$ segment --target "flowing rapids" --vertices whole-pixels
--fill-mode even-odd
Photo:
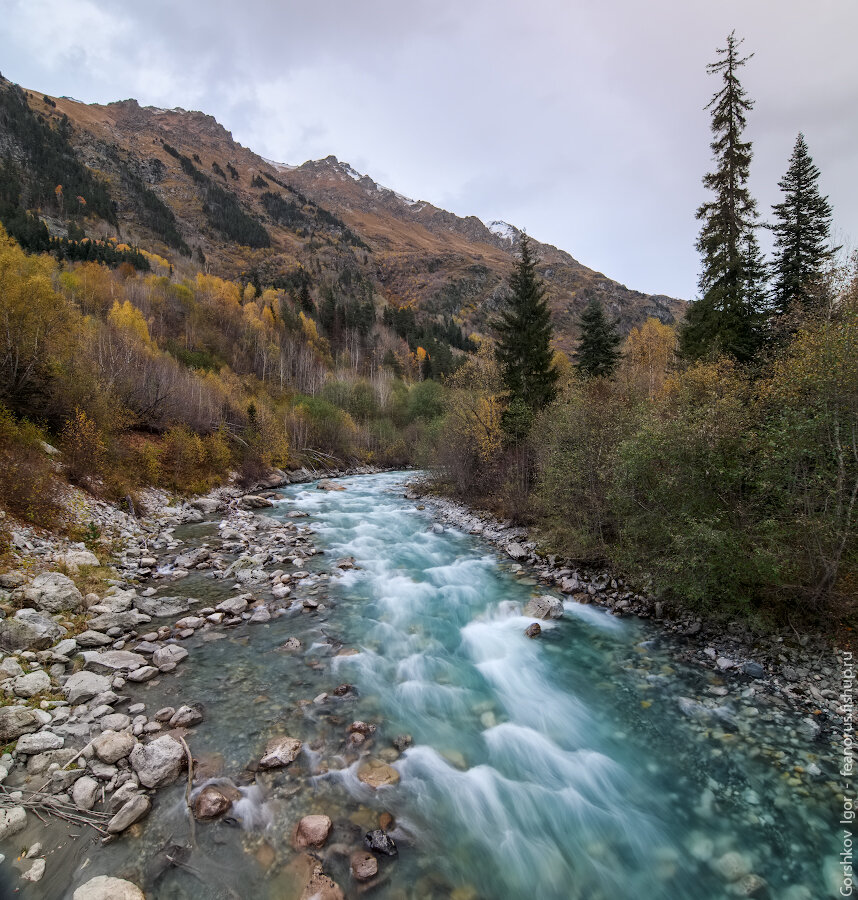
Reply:
[[[754,697],[750,679],[723,684],[715,674],[679,666],[655,627],[566,601],[564,619],[544,624],[541,638],[529,640],[521,610],[537,587],[479,540],[449,529],[437,534],[430,514],[404,498],[402,473],[344,479],[345,492],[322,492],[302,486],[285,489],[273,516],[305,510],[321,551],[310,568],[334,572],[335,559],[353,556],[357,567],[309,588],[326,608],[318,613],[296,612],[265,625],[199,634],[186,644],[192,652],[181,677],[160,679],[139,694],[151,711],[180,699],[203,702],[207,718],[188,738],[203,767],[196,788],[206,776],[237,785],[240,795],[227,821],[195,824],[196,848],[190,849],[183,782],[157,794],[156,807],[138,832],[105,847],[69,839],[49,857],[44,883],[26,888],[25,896],[57,897],[96,873],[125,875],[156,898],[298,898],[289,831],[303,814],[326,813],[335,823],[334,835],[317,855],[348,896],[359,896],[347,859],[383,811],[392,814],[399,858],[381,861],[381,882],[371,894],[379,898],[484,898],[706,900],[753,895],[788,900],[815,900],[830,893],[837,852],[832,839],[838,820],[831,745],[810,741],[794,729],[798,717]],[[345,730],[354,719],[378,724],[369,753],[392,760],[400,783],[374,790],[358,780],[356,758],[344,752]],[[243,774],[275,732],[302,739],[304,753],[288,770],[253,782]],[[191,576],[180,588],[212,603],[229,592],[229,584]],[[344,682],[354,685],[358,699],[320,698]],[[409,733],[414,744],[393,762],[392,740]],[[288,636],[302,641],[300,651],[279,649]],[[690,702],[717,699],[705,708]]]

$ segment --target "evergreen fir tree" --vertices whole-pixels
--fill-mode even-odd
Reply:
[[[829,246],[832,210],[827,198],[820,194],[817,182],[820,174],[809,153],[803,134],[799,132],[786,174],[778,184],[784,196],[782,202],[772,206],[776,222],[771,226],[775,236],[774,258],[772,264],[772,299],[775,313],[781,315],[795,308],[807,313],[820,299],[824,265],[836,251]]]
[[[553,355],[550,345],[552,329],[544,288],[536,273],[536,262],[532,255],[528,235],[522,234],[520,250],[521,256],[510,279],[511,294],[507,305],[494,325],[498,338],[495,354],[501,370],[502,379],[511,407],[517,400],[533,411],[543,408],[555,398],[558,374],[552,364]]]
[[[583,312],[579,323],[581,330],[580,342],[576,354],[575,367],[584,378],[603,377],[612,377],[622,357],[618,347],[622,339],[617,330],[617,323],[608,320],[601,303],[594,297]]]
[[[691,305],[680,333],[680,351],[685,358],[696,359],[714,352],[724,352],[741,361],[750,361],[758,350],[761,340],[763,265],[754,230],[758,227],[756,205],[747,187],[752,151],[752,142],[742,140],[747,113],[753,106],[738,78],[738,71],[752,56],[740,57],[738,51],[742,42],[732,32],[727,39],[727,46],[716,51],[721,58],[707,66],[708,73],[721,75],[724,84],[705,108],[712,110],[711,128],[714,136],[711,146],[717,169],[703,177],[703,183],[716,197],[700,206],[696,217],[704,222],[696,245],[703,258],[703,270],[699,279],[701,298]]]

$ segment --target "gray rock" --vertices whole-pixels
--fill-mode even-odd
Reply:
[[[0,678],[6,678],[4,677],[15,678],[24,674],[24,670],[16,659],[10,656],[4,659],[0,665]]]
[[[255,495],[248,495],[240,499],[239,504],[242,509],[250,510],[273,507],[274,506],[273,502],[263,497]]]
[[[70,676],[62,688],[69,702],[74,705],[90,699],[98,694],[110,690],[111,684],[108,677],[91,672],[81,671]]]
[[[199,709],[185,705],[178,708],[168,721],[171,728],[182,727],[191,727],[203,721],[203,714]]]
[[[35,755],[46,751],[59,749],[63,747],[64,743],[64,738],[49,731],[42,730],[42,731],[22,735],[18,740],[16,746],[16,752],[23,753],[29,755]]]
[[[563,607],[562,602],[558,599],[549,595],[545,595],[528,600],[524,610],[524,615],[545,620],[548,619],[558,619],[562,617],[563,613]]]
[[[216,610],[233,615],[237,615],[244,611],[248,605],[247,598],[243,596],[232,597],[226,600],[217,605]]]
[[[52,646],[63,637],[66,631],[48,616],[31,609],[23,609],[16,612],[12,618],[3,619],[0,623],[0,648],[8,650],[20,650],[25,649],[38,650],[47,649]]]
[[[113,834],[120,833],[147,815],[151,808],[149,798],[142,794],[137,794],[128,799],[125,803],[108,823],[107,828],[108,833]]]
[[[751,677],[757,679],[761,679],[765,677],[765,671],[760,664],[752,661],[747,661],[742,664],[742,671]]]
[[[23,735],[37,731],[42,725],[41,719],[34,710],[21,706],[0,707],[0,745],[4,745],[18,739]]]
[[[72,900],[146,900],[143,891],[130,882],[120,879],[102,875],[94,878],[75,890]]]
[[[63,749],[52,750],[32,756],[28,759],[26,768],[29,775],[38,775],[47,771],[49,767],[55,764],[62,767],[69,763],[77,754],[76,750],[63,748]]]
[[[302,749],[302,742],[287,736],[271,739],[266,746],[266,751],[259,763],[260,769],[278,768],[286,766],[295,760]]]
[[[128,611],[103,613],[90,620],[89,625],[94,631],[109,631],[112,627],[124,631],[134,629],[141,624],[151,621],[150,616],[142,614],[134,610],[126,610]]]
[[[174,617],[188,612],[190,608],[190,599],[176,596],[165,596],[163,597],[136,597],[135,602],[136,607],[148,616],[159,618]]]
[[[134,748],[129,757],[131,765],[144,787],[153,788],[159,787],[172,783],[179,775],[186,761],[185,754],[182,745],[170,735],[164,735],[144,745],[140,743]]]
[[[100,727],[106,730],[117,731],[122,731],[132,724],[130,716],[123,713],[111,713],[101,718],[99,724]]]
[[[101,651],[90,650],[82,652],[85,662],[83,668],[108,675],[124,669],[137,669],[146,664],[146,659],[141,655],[127,650],[117,650]]]
[[[107,635],[93,630],[87,630],[76,636],[77,644],[82,647],[101,647],[112,643],[113,639]]]
[[[152,656],[152,663],[159,668],[167,664],[171,664],[175,665],[183,660],[189,655],[186,649],[176,644],[167,644],[167,645],[155,651]]]
[[[115,732],[108,729],[92,741],[93,749],[98,759],[107,764],[111,765],[128,756],[137,744],[136,737],[126,732]]]
[[[59,556],[57,561],[62,563],[66,569],[74,574],[79,574],[80,567],[97,567],[101,564],[95,554],[88,550],[70,550]]]
[[[268,609],[264,606],[258,606],[253,612],[249,620],[248,619],[249,624],[257,624],[266,623],[271,620],[271,615]]]
[[[129,673],[127,677],[128,680],[137,683],[148,681],[155,677],[159,674],[159,669],[154,666],[145,665]]]
[[[75,654],[77,650],[77,641],[73,638],[68,638],[61,641],[51,649],[53,653],[57,655],[69,657]]]
[[[16,696],[27,698],[33,697],[41,693],[49,691],[51,687],[50,676],[45,672],[40,670],[16,677],[12,684],[12,689]]]
[[[183,553],[176,557],[175,564],[176,568],[189,569],[208,559],[211,555],[211,551],[206,548],[202,547]]]
[[[69,577],[58,572],[50,572],[39,575],[27,586],[23,588],[23,595],[28,601],[33,603],[41,610],[49,612],[57,612],[67,610],[76,610],[83,605],[83,596]]]
[[[91,810],[95,804],[96,800],[101,789],[99,782],[88,776],[82,776],[76,780],[71,790],[71,795],[75,805],[84,810]]]
[[[21,875],[22,879],[33,883],[40,881],[44,875],[46,868],[46,859],[40,858],[35,860],[30,868]]]
[[[23,830],[26,826],[26,810],[22,807],[0,808],[0,841]]]

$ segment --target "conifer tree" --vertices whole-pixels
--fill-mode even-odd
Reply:
[[[714,352],[724,352],[745,363],[753,358],[760,344],[762,313],[761,307],[763,264],[755,232],[758,227],[756,205],[747,187],[752,151],[752,142],[742,140],[747,113],[753,106],[738,78],[738,70],[753,56],[739,57],[740,43],[732,32],[727,39],[727,47],[716,50],[720,58],[707,66],[708,73],[722,76],[722,86],[705,108],[712,110],[711,130],[714,136],[711,147],[716,165],[715,171],[704,175],[703,184],[716,195],[697,210],[697,218],[703,222],[697,244],[703,263],[703,270],[699,278],[700,298],[690,306],[680,333],[680,351],[685,358],[696,359]]]
[[[558,374],[552,364],[553,355],[550,345],[552,334],[550,314],[545,297],[545,290],[536,272],[536,262],[532,255],[529,238],[524,233],[521,238],[520,257],[510,279],[510,297],[507,305],[494,325],[498,338],[495,353],[501,372],[501,377],[510,405],[523,406],[532,411],[543,408],[555,398]]]
[[[771,226],[775,236],[774,245],[772,299],[775,313],[781,315],[795,308],[807,313],[822,297],[820,290],[824,265],[835,252],[830,246],[830,233],[832,210],[827,198],[821,195],[817,184],[820,173],[809,153],[803,134],[799,132],[786,173],[779,184],[784,200],[772,206],[776,222]]]
[[[580,342],[576,352],[575,367],[584,378],[603,377],[612,377],[618,365],[621,357],[619,345],[622,339],[617,330],[616,322],[609,321],[600,302],[593,298],[583,312],[579,323],[581,330]]]

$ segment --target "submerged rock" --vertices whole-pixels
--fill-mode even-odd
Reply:
[[[287,736],[270,739],[267,745],[265,753],[259,763],[261,769],[279,768],[289,765],[296,759],[302,748],[302,741]]]
[[[363,851],[355,851],[350,858],[350,868],[352,876],[358,881],[363,882],[368,881],[377,875],[378,871],[378,861],[371,853]]]
[[[232,805],[232,801],[214,785],[207,785],[197,795],[193,802],[193,811],[195,818],[203,820],[213,819],[228,811]]]
[[[374,758],[369,758],[358,769],[357,776],[360,781],[375,789],[380,787],[397,784],[400,779],[399,773],[393,767],[378,759]]]
[[[533,623],[525,629],[524,634],[529,638],[534,638],[538,637],[541,633],[541,626],[537,623]]]
[[[395,843],[392,838],[381,829],[377,829],[366,833],[364,839],[364,845],[368,850],[391,857],[395,857],[399,854]]]
[[[310,847],[321,848],[326,843],[333,827],[331,819],[326,815],[310,815],[302,818],[297,825],[293,834],[292,842],[296,849],[302,850]]]

